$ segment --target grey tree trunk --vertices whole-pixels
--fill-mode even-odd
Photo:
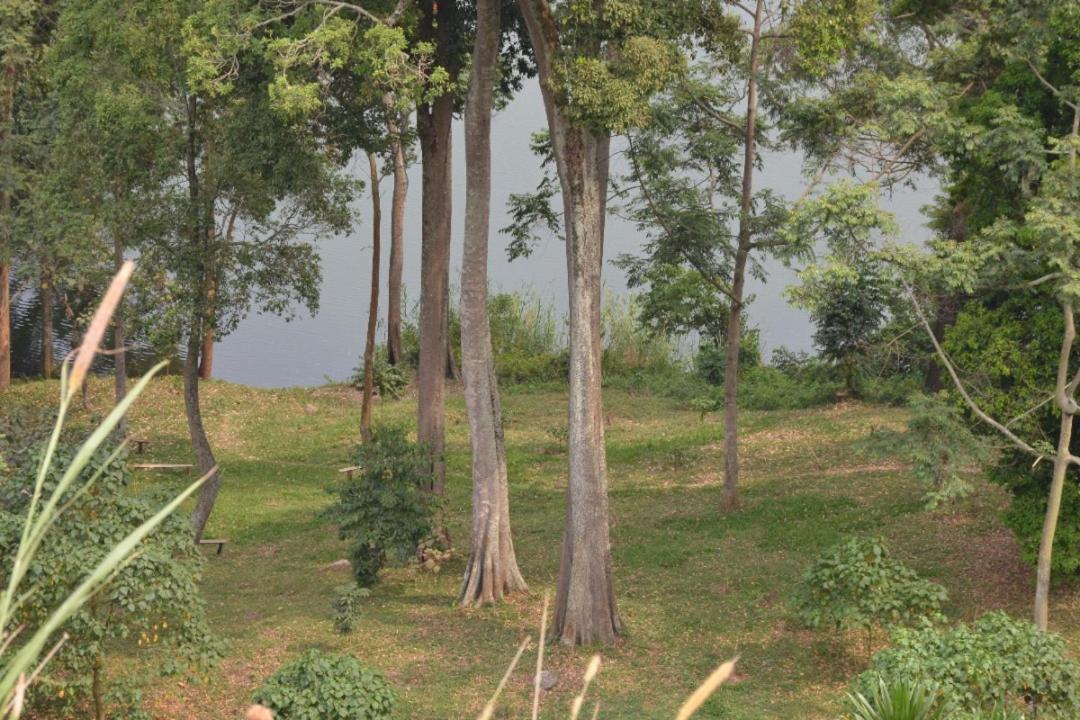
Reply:
[[[569,297],[570,395],[568,421],[568,505],[557,591],[554,633],[566,644],[612,643],[623,628],[615,600],[610,546],[604,429],[601,389],[601,274],[610,138],[571,124],[562,114],[558,101],[551,91],[555,58],[559,45],[558,32],[542,0],[518,0],[534,50],[563,198]]]
[[[730,306],[726,337],[724,438],[725,454],[725,472],[722,508],[729,511],[738,505],[739,462],[738,455],[738,412],[737,401],[738,367],[746,265],[752,246],[751,220],[754,186],[753,173],[756,156],[756,122],[758,110],[758,91],[759,47],[763,18],[764,0],[757,0],[750,50],[746,116],[743,141],[744,147],[738,240],[732,278]]]
[[[444,404],[448,337],[447,326],[452,203],[451,133],[453,116],[453,95],[448,93],[435,99],[431,104],[418,107],[417,126],[422,162],[422,229],[420,315],[419,323],[420,353],[417,382],[418,400],[418,440],[428,447],[431,454],[432,492],[442,494],[445,490],[446,469],[444,460],[445,444]],[[452,51],[455,3],[451,0],[438,5],[438,23],[433,5],[422,4],[423,15],[420,24],[420,38],[436,41],[438,62],[447,68]]]
[[[189,331],[186,354],[183,370],[183,393],[189,434],[198,465],[201,474],[206,474],[216,467],[217,463],[202,420],[199,392],[199,358],[203,334],[198,331],[202,324],[201,319],[197,319]],[[196,504],[192,514],[192,523],[196,542],[202,539],[209,518],[214,506],[220,487],[221,479],[220,472],[215,471],[200,489]]]
[[[495,376],[487,304],[487,274],[491,188],[491,150],[490,135],[496,65],[500,36],[500,0],[478,0],[476,35],[465,115],[466,191],[464,246],[461,274],[461,367],[472,449],[472,546],[459,599],[462,606],[478,606],[500,601],[507,593],[528,590],[516,561],[510,524],[508,481],[501,421],[500,400]]]
[[[114,389],[115,401],[118,405],[126,396],[127,386],[126,351],[126,328],[124,304],[122,298],[113,316],[114,344]],[[122,240],[114,238],[113,254],[114,258],[114,268],[118,273],[124,262],[124,246]],[[123,440],[127,435],[127,418],[125,414],[118,424],[116,430],[117,437]]]
[[[374,385],[375,346],[378,315],[378,302],[380,282],[381,240],[381,202],[379,182],[380,178],[375,153],[367,152],[373,209],[372,224],[372,266],[371,285],[364,357],[364,382],[361,413],[361,437],[364,442],[369,442],[372,434],[371,428]]]
[[[402,361],[401,331],[402,315],[402,284],[404,253],[404,231],[405,213],[408,185],[405,151],[401,138],[400,123],[393,123],[389,128],[391,136],[394,162],[393,169],[393,187],[391,213],[391,231],[389,255],[387,327],[387,338],[388,360],[390,364],[395,365]]]

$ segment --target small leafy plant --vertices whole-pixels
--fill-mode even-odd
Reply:
[[[877,431],[865,445],[870,451],[893,456],[899,454],[911,463],[915,475],[927,488],[924,500],[926,508],[931,510],[951,501],[967,496],[973,489],[963,473],[969,467],[982,465],[992,460],[992,451],[987,441],[973,433],[958,407],[926,395],[917,395],[910,401],[911,415],[905,432]]]
[[[388,360],[385,347],[379,347],[375,353],[374,374],[374,389],[381,398],[395,400],[401,398],[408,384],[409,380],[407,373],[401,365],[391,365]],[[353,387],[363,390],[364,384],[365,367],[362,357],[360,365],[354,369],[350,382]]]
[[[354,543],[351,555],[354,576],[360,586],[370,586],[376,582],[378,572],[388,561],[403,565],[414,557],[421,542],[433,534],[439,500],[426,491],[432,481],[429,456],[420,445],[410,441],[404,429],[399,427],[376,427],[370,441],[359,445],[353,463],[360,468],[355,477],[331,489],[339,500],[326,511],[326,516],[339,524],[339,536]]]
[[[913,629],[900,627],[893,632],[891,646],[875,654],[870,668],[858,678],[857,685],[864,690],[884,680],[889,683],[924,683],[939,694],[946,718],[980,716],[990,713],[1017,712],[1029,707],[1035,710],[1039,718],[1080,718],[1080,665],[1066,656],[1064,644],[1060,636],[1040,631],[1030,622],[1016,619],[1003,612],[994,612],[983,616],[971,625],[962,624],[942,630],[927,626]]]
[[[937,695],[919,683],[896,682],[887,684],[884,679],[879,678],[877,683],[872,683],[866,694],[855,692],[847,696],[847,702],[852,720],[944,720],[944,714],[937,701]]]
[[[332,612],[332,619],[335,630],[342,635],[351,633],[354,629],[359,618],[362,604],[371,594],[369,589],[352,585],[344,585],[337,588],[335,597],[331,604]]]
[[[829,627],[839,630],[861,629],[867,632],[867,652],[872,644],[872,633],[875,626],[888,627],[915,623],[925,619],[938,619],[947,594],[942,586],[920,578],[915,571],[892,559],[881,538],[850,538],[838,544],[820,556],[806,572],[799,586],[795,601],[796,615],[806,626],[814,628]]]
[[[326,653],[312,648],[274,674],[254,695],[253,701],[272,710],[276,720],[379,720],[390,717],[398,699],[390,684],[378,673],[362,666],[358,660],[349,655]]]

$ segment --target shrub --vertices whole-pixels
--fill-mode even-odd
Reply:
[[[380,674],[365,668],[353,656],[327,653],[312,649],[271,676],[255,694],[253,700],[273,711],[276,720],[377,720],[390,717],[397,702],[396,696],[391,686]]]
[[[379,396],[386,399],[398,399],[402,396],[409,381],[407,373],[401,365],[390,365],[385,347],[379,347],[375,353],[374,374],[374,387]],[[360,366],[354,369],[350,382],[353,387],[362,390],[364,386],[365,367],[363,357],[361,357]]]
[[[847,700],[852,720],[944,720],[944,714],[936,695],[921,684],[902,682],[887,683],[879,677],[878,682],[871,684],[867,693],[856,692],[848,695]]]
[[[1031,704],[1041,718],[1080,718],[1080,665],[1065,656],[1064,642],[1056,635],[1042,632],[1029,622],[1015,619],[1003,612],[994,612],[983,616],[970,626],[963,624],[942,631],[931,627],[897,629],[892,636],[892,646],[875,654],[870,668],[856,681],[863,689],[883,679],[887,682],[923,683],[938,693],[947,718],[1019,709]]]
[[[336,631],[341,634],[347,634],[352,632],[358,619],[363,601],[371,595],[369,589],[352,585],[345,585],[338,588],[334,599],[331,604],[332,612],[332,620]]]
[[[829,549],[813,563],[803,576],[795,600],[796,613],[802,622],[811,628],[830,627],[839,630],[866,629],[868,650],[874,626],[889,627],[939,617],[941,606],[947,596],[944,587],[920,578],[913,570],[890,558],[888,551],[880,538],[850,538]]]
[[[676,345],[669,337],[644,325],[639,321],[640,303],[636,296],[621,297],[613,295],[608,295],[602,309],[602,342],[603,346],[602,367],[604,375],[629,375],[637,373],[652,373],[663,372],[679,367]]]
[[[923,499],[927,509],[936,509],[940,504],[969,495],[973,487],[962,474],[969,466],[987,463],[992,457],[990,446],[985,437],[974,435],[960,409],[937,398],[918,395],[911,401],[911,413],[905,432],[883,431],[874,434],[866,445],[873,452],[902,457],[912,464],[914,474],[927,488]]]
[[[741,372],[738,388],[738,404],[741,409],[756,410],[802,409],[824,405],[834,401],[836,384],[820,382],[814,379],[801,379],[790,376],[776,368],[768,366],[746,368]],[[721,388],[715,388],[694,400],[694,406],[703,412],[721,411],[724,406],[724,396]]]
[[[114,718],[144,717],[138,706],[140,685],[151,676],[203,671],[219,657],[220,646],[210,634],[198,585],[203,561],[191,538],[191,526],[184,516],[170,516],[140,544],[138,553],[108,580],[104,587],[62,626],[70,638],[48,666],[39,684],[31,688],[28,707],[67,718],[94,713],[93,707]],[[130,491],[130,474],[125,464],[99,449],[79,475],[73,487],[61,496],[61,506],[66,508],[50,528],[48,540],[40,545],[25,578],[35,587],[31,598],[17,608],[12,622],[37,628],[72,594],[88,570],[102,561],[122,538],[156,514],[162,503]],[[6,587],[45,447],[39,443],[7,477],[0,476],[0,579]],[[62,443],[57,449],[43,485],[46,497],[57,487],[64,470],[73,462],[77,449]],[[138,659],[138,672],[110,675],[106,658],[116,653],[133,653]],[[76,491],[92,482],[91,491]]]
[[[866,377],[859,383],[858,394],[863,400],[873,403],[896,406],[904,406],[923,391],[923,380],[914,374],[895,374],[882,377]]]
[[[419,543],[432,534],[436,499],[424,490],[431,485],[430,456],[421,446],[409,440],[405,430],[399,427],[376,427],[370,441],[359,446],[353,461],[360,469],[353,478],[331,489],[339,498],[326,512],[326,516],[338,522],[340,537],[355,542],[351,556],[354,575],[358,583],[363,586],[376,583],[378,572],[388,560],[401,564],[415,554]]]

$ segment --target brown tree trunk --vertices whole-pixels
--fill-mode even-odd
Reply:
[[[54,368],[54,352],[53,297],[54,289],[47,269],[42,268],[40,288],[41,298],[42,326],[41,351],[41,374],[43,379],[48,379],[53,376]]]
[[[453,112],[453,95],[447,92],[429,104],[418,107],[417,126],[422,162],[422,234],[420,312],[419,326],[420,354],[417,382],[418,398],[418,439],[431,452],[432,491],[439,494],[445,491],[446,471],[444,457],[445,448],[444,403],[446,376],[447,328],[452,201],[451,135]],[[451,0],[440,4],[421,2],[420,38],[436,42],[438,63],[451,71],[455,3]]]
[[[508,481],[501,424],[501,406],[495,376],[487,306],[487,274],[491,185],[491,152],[490,135],[496,65],[500,36],[500,0],[478,0],[476,35],[465,115],[466,187],[465,226],[460,296],[462,372],[472,451],[472,545],[459,600],[463,606],[477,606],[500,601],[506,593],[528,590],[516,561],[510,524]]]
[[[0,183],[0,393],[10,388],[11,374],[11,326],[10,303],[11,247],[12,242],[10,213],[11,207],[10,178],[1,178]],[[0,150],[10,160],[11,154],[9,138],[14,112],[14,93],[16,78],[16,67],[9,64],[4,70],[2,95],[0,95]]]
[[[200,380],[206,380],[212,378],[213,366],[214,340],[214,332],[212,328],[208,328],[203,335],[200,354],[200,362],[198,370]]]
[[[371,425],[374,383],[375,350],[380,277],[381,239],[381,202],[379,182],[379,174],[376,157],[373,152],[368,152],[372,202],[373,206],[372,227],[372,254],[371,285],[364,357],[364,374],[361,416],[361,439],[367,443],[371,438]]]
[[[126,395],[127,368],[126,363],[126,334],[125,309],[122,299],[113,316],[114,334],[114,389],[115,401],[118,405]],[[124,261],[124,246],[122,240],[114,237],[114,266],[118,272]],[[126,415],[118,423],[116,431],[118,437],[122,439],[127,436],[127,420]]]
[[[546,3],[541,0],[518,0],[534,50],[563,197],[569,292],[570,395],[568,425],[568,504],[558,583],[554,630],[564,644],[612,643],[622,629],[614,593],[609,531],[605,446],[601,388],[601,352],[600,311],[604,218],[610,138],[570,124],[563,115],[551,88],[559,37]]]
[[[400,125],[396,123],[390,125],[394,163],[393,168],[393,186],[391,216],[391,233],[389,255],[387,327],[387,339],[388,361],[392,366],[402,361],[401,329],[402,319],[402,284],[404,253],[404,228],[408,181],[405,152],[401,138]]]
[[[756,121],[758,109],[758,91],[759,45],[763,20],[764,0],[757,0],[750,52],[746,119],[743,142],[744,146],[738,241],[732,277],[731,298],[726,338],[724,439],[725,443],[725,475],[722,508],[729,511],[738,505],[738,482],[739,478],[737,382],[746,263],[752,247],[751,218],[754,186],[753,173],[756,156]]]

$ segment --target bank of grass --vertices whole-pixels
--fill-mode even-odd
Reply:
[[[719,515],[722,449],[720,420],[649,392],[605,391],[613,548],[619,605],[629,633],[617,647],[603,650],[604,666],[596,686],[605,718],[667,718],[717,663],[738,654],[738,682],[717,693],[698,718],[835,718],[848,679],[866,664],[861,644],[801,629],[792,619],[787,602],[802,570],[818,552],[847,533],[882,533],[898,557],[950,590],[949,615],[967,619],[995,607],[1026,616],[1034,574],[1019,561],[1016,545],[997,517],[1006,499],[999,489],[980,481],[975,495],[942,513],[923,513],[919,488],[903,465],[860,456],[852,447],[875,426],[901,426],[905,410],[854,404],[799,411],[745,412],[742,425],[743,507],[733,514]],[[467,423],[460,393],[451,393],[447,410],[449,493],[446,521],[462,554],[435,576],[402,569],[388,571],[374,590],[355,633],[344,638],[334,634],[328,614],[335,587],[349,581],[349,575],[325,567],[346,554],[332,527],[315,517],[357,437],[359,396],[345,387],[265,391],[212,381],[203,386],[206,422],[223,468],[223,489],[206,534],[230,540],[223,556],[210,558],[204,589],[214,629],[232,644],[224,664],[203,683],[162,683],[148,694],[153,718],[235,718],[262,680],[287,660],[312,647],[347,651],[386,674],[401,693],[401,718],[475,718],[524,634],[536,634],[543,591],[553,590],[565,509],[566,459],[551,429],[565,424],[565,389],[555,386],[504,394],[513,525],[519,561],[533,592],[491,609],[462,611],[453,605],[465,559],[469,502]],[[131,418],[132,434],[150,438],[147,461],[190,461],[178,378],[165,378],[153,385]],[[549,647],[546,663],[560,678],[545,698],[545,718],[565,717],[590,651]],[[1080,593],[1058,586],[1051,617],[1074,651],[1080,650]],[[518,670],[500,704],[499,718],[528,716],[529,670]],[[9,405],[49,405],[57,385],[26,383],[12,390]],[[415,396],[377,405],[378,422],[412,422]],[[111,385],[102,378],[91,389],[92,408],[106,408]],[[145,475],[139,482],[179,488],[187,478]]]

